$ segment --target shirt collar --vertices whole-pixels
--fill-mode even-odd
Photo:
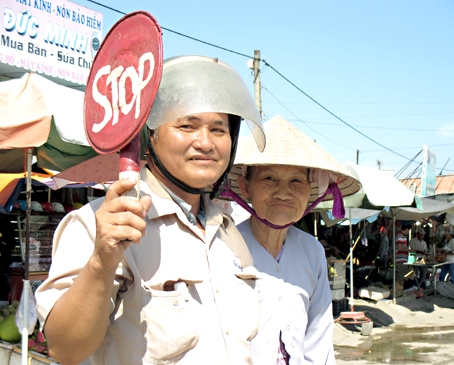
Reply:
[[[158,180],[146,166],[144,166],[141,171],[141,180],[143,185],[141,187],[142,192],[152,195],[152,199],[156,202],[160,200],[173,200],[185,215],[191,224],[196,225],[197,223],[197,219],[191,211],[192,206],[179,197]],[[207,221],[214,219],[215,224],[223,224],[222,208],[219,206],[219,210],[213,209],[212,205],[218,205],[214,203],[210,204],[210,202],[205,199],[207,197],[201,196],[201,208],[197,217],[204,228],[206,228]],[[164,215],[177,213],[175,205],[163,204],[153,204],[148,212],[148,218],[151,219]],[[218,213],[222,213],[219,217]]]
[[[175,194],[167,187],[161,183],[162,188],[167,192],[174,201],[182,210],[188,219],[193,225],[197,226],[197,220],[198,218],[201,224],[205,229],[206,225],[206,217],[204,208],[203,199],[201,199],[200,207],[200,211],[197,216],[197,217],[191,212],[192,206],[179,197]]]

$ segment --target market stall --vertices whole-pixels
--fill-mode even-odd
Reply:
[[[349,257],[350,261],[350,308],[352,312],[354,311],[353,274],[353,246],[354,246],[352,230],[352,208],[361,208],[371,210],[381,211],[386,207],[391,207],[417,205],[419,204],[419,198],[396,179],[388,172],[382,171],[359,165],[346,164],[345,167],[361,182],[362,188],[357,193],[345,198],[344,201],[347,211],[347,218],[349,218],[350,223],[349,227],[350,247]],[[330,202],[323,202],[318,206],[318,210],[326,210],[331,209],[332,205]]]
[[[407,207],[400,207],[386,208],[371,216],[375,211],[353,208],[349,209],[351,214],[351,222],[353,227],[351,231],[347,228],[350,222],[334,220],[328,211],[319,212],[325,223],[325,230],[333,233],[343,229],[355,244],[353,246],[354,253],[353,264],[347,265],[347,272],[355,277],[350,279],[349,290],[354,292],[353,297],[371,298],[378,300],[384,297],[391,297],[395,300],[404,288],[400,288],[398,294],[388,289],[395,288],[394,267],[394,259],[387,265],[388,261],[385,256],[385,262],[381,262],[383,252],[382,247],[389,249],[389,256],[394,258],[393,237],[388,233],[393,231],[393,226],[397,221],[393,218],[393,214],[404,222],[413,222],[413,228],[410,237],[414,236],[418,227],[424,226],[427,232],[427,242],[429,247],[435,247],[436,239],[439,233],[436,227],[443,224],[436,222],[429,218],[444,212],[450,212],[453,208],[452,203],[440,202],[430,198],[420,198],[421,208]],[[436,259],[434,248],[426,255],[418,255],[418,261],[413,265],[409,262],[413,255],[410,255],[408,267],[424,265],[428,270],[427,284],[432,290],[436,290],[436,284],[440,268],[445,262]],[[337,245],[340,241],[335,241],[332,236],[328,241],[333,245]],[[388,286],[387,294],[383,294],[382,288]],[[418,293],[417,287],[406,289]],[[376,281],[378,288],[367,288],[367,286],[373,286]],[[328,264],[334,258],[328,257]],[[363,226],[368,226],[366,230],[362,230]],[[415,279],[414,286],[419,283]]]
[[[96,155],[92,148],[88,146],[82,122],[83,98],[83,93],[56,84],[34,73],[29,73],[18,79],[0,82],[0,112],[2,116],[0,132],[0,173],[25,173],[26,178],[25,221],[20,221],[18,231],[23,234],[24,246],[23,260],[24,266],[22,300],[25,304],[23,315],[23,323],[28,323],[28,312],[30,289],[29,273],[30,259],[30,242],[33,229],[31,217],[32,213],[31,202],[32,185],[31,181],[32,169],[32,161],[35,157],[39,167],[55,170],[63,170]],[[27,348],[28,329],[23,327],[22,348]]]

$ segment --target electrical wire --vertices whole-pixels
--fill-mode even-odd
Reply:
[[[210,46],[235,54],[251,59],[254,59],[254,57],[235,51],[231,50],[227,48],[216,45],[196,38],[187,35],[170,29],[162,26],[160,28],[167,31],[178,35]],[[108,9],[123,15],[126,15],[126,13],[119,10],[100,3],[96,1],[92,0],[87,0],[87,1]]]
[[[418,177],[420,172],[421,174],[422,168],[422,161],[413,171],[408,174],[406,178],[403,179],[408,179],[412,177],[412,176],[418,172],[419,172],[418,175],[417,175]]]
[[[357,128],[372,129],[386,130],[397,131],[415,132],[454,132],[454,129],[433,129],[417,128],[413,128],[410,130],[406,127],[399,128],[394,126],[392,127],[375,126],[365,125],[353,125]],[[334,125],[338,127],[339,123],[327,122],[321,122],[319,120],[332,119],[328,117],[326,118],[310,118],[306,123],[314,123],[328,125]],[[363,116],[361,117],[357,116],[348,117],[349,119],[360,118],[380,118],[384,116]],[[454,143],[444,144],[447,145],[453,145]],[[397,116],[403,116],[401,115],[394,115]],[[292,121],[291,119],[287,121]],[[430,145],[433,146],[435,145]]]
[[[416,186],[416,191],[420,184],[420,180],[419,177],[422,171],[422,169],[420,169],[416,168],[418,169],[416,177],[409,177],[399,180],[402,182],[407,186],[407,184],[403,182],[409,182],[408,183],[408,187],[409,189],[411,185],[415,185],[417,180],[418,180],[418,182]],[[416,170],[413,171],[416,172]],[[410,181],[413,180],[413,182]]]
[[[386,150],[394,154],[411,162],[413,162],[414,158],[412,159],[400,154],[375,140],[357,129],[332,112],[300,88],[265,60],[260,58],[259,61],[263,62],[263,64],[270,68],[277,74],[300,92],[313,102],[335,118],[365,138],[376,144]],[[254,57],[219,46],[187,35],[161,26],[162,29],[187,38],[234,54],[251,59],[255,59]],[[92,0],[87,0],[87,1],[121,14],[127,14],[119,10],[103,4],[99,2]],[[332,140],[331,142],[335,143],[340,145]]]
[[[347,126],[355,131],[367,139],[385,149],[386,150],[407,160],[413,161],[407,157],[400,154],[387,147],[371,138],[352,126],[348,123],[325,107],[305,92],[287,78],[272,66],[264,60],[262,61],[267,64],[267,65],[285,80],[293,86],[304,95],[331,115],[343,123]]]
[[[413,162],[416,158],[418,156],[422,153],[422,150],[420,150],[411,160],[404,165],[404,167],[402,167],[397,173],[396,172],[394,176],[397,178],[398,178],[403,171],[409,166],[411,162]]]
[[[295,117],[300,122],[307,126],[306,127],[310,129],[322,137],[335,144],[348,149],[352,149],[351,147],[345,146],[334,141],[327,137],[311,127],[304,121],[294,114],[291,110],[278,100],[276,96],[268,89],[261,82],[261,88],[267,91],[277,102]]]

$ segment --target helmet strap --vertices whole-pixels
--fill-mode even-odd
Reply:
[[[156,166],[166,179],[176,186],[180,189],[188,193],[192,194],[199,195],[203,193],[208,193],[203,189],[199,189],[191,187],[183,182],[179,180],[172,175],[170,173],[164,166],[161,162],[156,153],[149,138],[147,142],[148,149],[153,159],[153,161]]]

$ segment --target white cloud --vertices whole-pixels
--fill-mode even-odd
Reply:
[[[447,123],[440,127],[437,133],[443,137],[449,138],[454,136],[454,122],[450,123]]]

